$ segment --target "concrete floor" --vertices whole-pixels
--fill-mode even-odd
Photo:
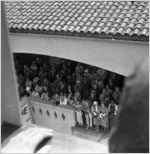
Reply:
[[[54,136],[55,136],[52,141],[52,153],[108,153],[108,147],[107,142],[106,140],[102,140],[101,142],[90,141],[86,139],[85,139],[70,135],[58,134],[60,133],[55,132]]]
[[[107,140],[108,142],[108,137],[103,137],[100,133],[97,139],[96,134],[91,141],[87,137],[87,139],[79,137],[72,135],[68,135],[56,132],[54,132],[54,136],[51,141],[46,144],[52,144],[52,151],[49,152],[56,153],[108,153],[108,147]],[[2,125],[2,133],[1,131],[2,142],[13,133],[16,134],[22,131],[24,131],[24,127],[23,129],[18,127],[18,126],[11,125],[9,124],[4,124],[6,125]]]
[[[72,134],[77,137],[92,141],[96,142],[103,143],[106,145],[108,140],[109,134],[109,132],[105,133],[104,133],[101,131],[97,131],[94,129],[88,129],[81,127],[72,127]]]

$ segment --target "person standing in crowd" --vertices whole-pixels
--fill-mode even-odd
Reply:
[[[55,95],[55,93],[60,93],[60,83],[58,82],[59,83],[55,82],[51,82],[50,86],[51,84],[51,87],[48,87],[51,89],[52,95]]]
[[[69,84],[67,89],[67,93],[68,99],[67,97],[68,103],[68,104],[73,105],[74,103],[73,94],[73,90],[71,85]]]
[[[42,63],[39,57],[36,57],[35,62],[38,68],[40,67]]]
[[[80,125],[78,126],[83,126],[82,112],[81,109],[82,105],[81,107],[81,102],[77,101],[74,105],[74,106],[76,110],[75,109],[76,114],[77,126]]]
[[[26,92],[25,87],[24,85],[18,85],[18,87],[20,99],[25,96]]]
[[[28,69],[27,65],[24,65],[23,72],[24,76],[27,78],[29,78],[30,72],[29,67]]]
[[[82,102],[82,107],[83,117],[85,117],[85,123],[86,129],[90,128],[90,117],[89,119],[90,110],[89,103],[88,99],[83,99]]]
[[[79,80],[81,83],[82,79],[82,76],[83,68],[81,64],[79,62],[75,68],[76,81],[77,80]]]
[[[70,95],[68,94],[73,93],[73,90],[71,85],[68,85],[67,90],[67,95]]]
[[[42,89],[43,90],[41,85],[40,84],[36,84],[35,87],[35,89],[41,98],[42,93]]]
[[[82,87],[82,97],[83,99],[87,99],[90,94],[91,85],[89,81],[86,76],[83,76]]]
[[[102,100],[100,107],[100,115],[99,113],[100,121],[100,127],[101,125],[104,130],[105,132],[108,128],[108,109],[104,103],[103,102]]]
[[[109,130],[111,130],[111,129],[114,125],[116,118],[118,114],[118,105],[116,104],[115,103],[112,99],[111,102],[108,107],[109,117]]]
[[[71,74],[70,73],[67,77],[67,85],[71,85],[72,90],[73,88],[72,89],[73,81]]]
[[[101,68],[100,67],[97,71],[97,73],[101,81],[103,81],[104,84],[105,80],[107,73],[106,75],[106,70],[105,70]]]
[[[17,81],[19,85],[26,86],[24,85],[25,81],[25,77],[21,72],[17,77]]]
[[[106,102],[106,91],[103,87],[103,89],[99,96],[99,100],[100,104],[99,102],[100,105],[103,101],[104,105]]]
[[[117,102],[119,102],[119,97],[120,99],[121,92],[119,87],[115,87],[115,91],[117,96]]]
[[[88,98],[90,105],[89,103],[91,109],[91,105],[92,106],[94,101],[96,101],[95,94],[95,90],[91,90],[90,97]]]
[[[65,93],[67,92],[67,89],[65,83],[62,81],[60,81],[59,84],[59,91]]]
[[[74,106],[76,110],[75,111],[76,115],[77,125],[78,125],[82,126],[83,124],[82,113],[81,109],[82,109],[81,101],[81,97],[79,92],[76,92],[74,98],[74,105],[72,106]]]
[[[118,105],[120,94],[121,96],[121,93],[119,89],[119,87],[115,87],[115,92],[114,90],[112,97],[113,95],[113,98]]]
[[[31,66],[30,67],[30,71],[31,69],[30,75],[32,79],[36,77],[37,75],[38,68],[35,62],[32,62]]]
[[[36,89],[34,89],[31,94],[32,96],[36,97],[40,97],[39,94]]]
[[[68,103],[69,105],[74,106],[74,100],[73,93],[72,92],[68,94],[68,99],[67,97]]]
[[[55,75],[56,71],[55,67],[53,63],[51,63],[50,70],[49,77],[52,83],[53,82],[55,81]]]
[[[108,83],[105,88],[106,90],[106,95],[105,93],[106,97],[106,101],[107,107],[109,105],[111,100],[112,90],[110,89]]]
[[[89,69],[85,68],[87,69],[84,69],[83,75],[87,80],[87,82],[91,82],[91,75],[89,71]]]
[[[100,92],[101,94],[103,87],[104,89],[104,84],[102,80],[99,78],[97,80],[97,84]]]
[[[65,81],[67,75],[66,74],[66,67],[63,63],[63,65],[60,71],[60,75],[63,82]]]
[[[96,85],[96,81],[93,85],[92,89],[95,91],[95,99],[98,103],[99,99],[100,89],[99,88],[97,84]]]
[[[43,87],[43,91],[41,95],[41,99],[45,101],[49,101],[49,95],[47,89],[47,87]]]
[[[108,83],[108,84],[110,88],[110,89],[114,89],[114,85],[111,78],[109,78]]]
[[[39,79],[40,78],[36,77],[33,79],[33,83],[34,87],[39,83]]]
[[[116,73],[112,73],[111,72],[110,77],[112,80],[114,86],[117,87],[123,86],[123,83],[122,85],[123,81],[123,77],[122,79],[121,75],[117,75]]]
[[[45,77],[43,67],[41,66],[38,71],[38,76],[41,82],[42,81],[43,81]]]
[[[72,73],[71,77],[71,81],[73,85],[73,90],[74,88],[75,83],[76,85],[76,77],[75,73]]]
[[[52,104],[57,106],[58,105],[60,104],[60,97],[58,93],[55,93],[52,98],[51,102]]]
[[[41,83],[43,87],[48,87],[49,83],[48,79],[46,78],[44,78],[42,83]]]
[[[74,91],[75,93],[78,92],[81,94],[82,89],[80,80],[76,80],[76,83],[74,87]]]
[[[16,73],[17,77],[21,72],[22,74],[23,65],[22,64],[18,58],[19,57],[14,56],[14,60],[15,64]]]
[[[67,105],[67,98],[63,92],[61,92],[60,95],[60,103],[58,104],[63,105]]]
[[[98,116],[100,113],[100,107],[98,106],[98,102],[96,101],[94,102],[93,103],[93,104],[91,108],[91,110],[93,117],[93,121],[94,127],[97,129],[95,130],[99,130],[99,127]]]
[[[89,106],[89,115],[90,127],[93,128],[93,117],[91,112],[91,108],[93,104],[93,102],[97,101],[96,100],[95,95],[95,91],[93,89],[90,94],[90,96],[88,100]]]
[[[28,77],[25,83],[26,91],[27,96],[30,96],[31,94],[32,82]]]

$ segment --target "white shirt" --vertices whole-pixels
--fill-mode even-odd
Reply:
[[[60,101],[60,105],[67,105],[67,98],[65,96],[63,100],[61,98]]]

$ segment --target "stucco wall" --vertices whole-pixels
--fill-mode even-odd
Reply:
[[[68,134],[72,134],[71,127],[75,126],[76,123],[75,118],[74,110],[72,109],[68,109],[64,107],[53,106],[53,105],[43,103],[41,100],[35,99],[29,99],[29,106],[32,119],[32,122],[35,124],[49,128],[53,129],[55,131]],[[55,117],[55,114],[57,114],[57,117]],[[62,115],[64,115],[64,120],[62,116]],[[40,113],[40,109],[41,111],[43,113]],[[49,112],[49,114],[46,113]],[[34,111],[33,109],[34,107]]]
[[[32,53],[48,55],[74,60],[101,67],[114,72],[127,76],[131,73],[136,64],[143,61],[145,58],[149,56],[149,48],[148,43],[140,42],[116,41],[118,40],[105,40],[89,38],[85,38],[65,36],[50,36],[46,35],[26,34],[10,34],[11,51],[13,52],[24,53]]]
[[[8,122],[12,124],[20,125],[20,122],[18,106],[19,101],[17,88],[15,80],[14,69],[14,65],[11,52],[10,52],[8,40],[7,29],[5,21],[4,6],[2,2],[2,8],[1,29],[1,34],[2,38],[1,43],[1,118],[2,122]]]

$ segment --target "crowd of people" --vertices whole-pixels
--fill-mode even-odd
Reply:
[[[115,73],[104,70],[104,69],[89,65],[73,61],[51,57],[33,56],[30,61],[30,62],[26,62],[25,58],[21,59],[21,56],[17,55],[14,55],[18,86],[20,98],[27,96],[32,96],[37,97],[54,105],[69,105],[74,107],[75,109],[77,125],[80,126],[84,126],[88,129],[89,128],[95,129],[99,131],[101,127],[101,129],[106,130],[110,129],[113,124],[118,112],[118,104],[122,89],[124,77]],[[29,61],[30,58],[26,58]]]

